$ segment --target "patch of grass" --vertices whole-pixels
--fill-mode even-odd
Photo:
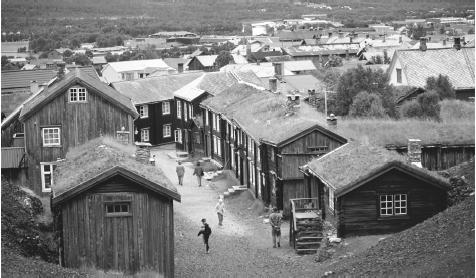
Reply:
[[[474,103],[458,100],[447,100],[440,101],[440,118],[442,122],[449,123],[456,123],[460,121],[469,121],[467,120],[475,121],[475,108]]]

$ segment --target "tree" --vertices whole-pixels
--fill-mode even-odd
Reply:
[[[233,62],[234,61],[232,55],[227,51],[221,51],[218,55],[215,61],[215,67],[218,69]]]
[[[386,115],[384,107],[383,108],[381,97],[374,93],[370,94],[366,91],[362,91],[355,96],[349,110],[349,115],[353,117],[379,118],[383,117]]]
[[[63,57],[66,58],[71,57],[73,54],[74,53],[70,50],[65,50],[63,53]]]
[[[70,57],[65,59],[65,62],[68,63],[73,63],[73,61],[76,65],[87,66],[91,64],[91,60],[84,54],[74,54],[74,55]]]
[[[3,55],[2,57],[1,55],[1,64],[2,70],[3,68],[9,61],[7,56]]]
[[[410,27],[410,38],[411,36],[414,40],[418,40],[422,37],[426,36],[426,31],[422,25],[417,25],[416,27],[414,26]]]
[[[347,70],[339,79],[336,89],[336,101],[337,109],[336,113],[343,116],[348,115],[350,106],[351,106],[353,99],[359,92],[364,91],[378,95],[381,99],[386,114],[391,117],[396,117],[395,105],[393,92],[394,88],[388,84],[388,76],[381,70],[374,71],[369,68],[365,68],[360,65],[356,68]]]
[[[117,55],[113,55],[111,52],[107,52],[105,56],[105,59],[108,63],[112,62],[116,62],[117,60]]]
[[[439,95],[440,99],[440,100],[447,99],[454,99],[455,97],[455,91],[448,77],[440,74],[438,77],[428,77],[426,81],[426,85],[425,87],[427,91],[434,91]]]
[[[430,119],[439,120],[440,109],[439,100],[439,94],[433,91],[429,91],[418,96],[417,99],[404,103],[400,108],[400,115],[405,118],[413,118]]]
[[[403,104],[400,108],[400,116],[403,118],[421,118],[423,114],[420,104],[415,100],[411,100],[413,101],[408,101]]]

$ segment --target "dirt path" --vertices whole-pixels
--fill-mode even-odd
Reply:
[[[249,216],[246,212],[234,211],[232,207],[228,207],[222,227],[218,226],[218,220],[214,210],[219,195],[210,187],[206,181],[202,181],[202,187],[197,186],[196,177],[192,175],[193,169],[191,165],[185,164],[184,186],[179,186],[175,171],[176,162],[168,157],[167,153],[175,152],[173,149],[161,147],[152,151],[156,158],[157,163],[173,183],[175,183],[182,198],[182,203],[174,203],[175,225],[175,255],[176,277],[261,277],[265,276],[284,277],[318,277],[320,272],[320,265],[312,262],[312,256],[297,256],[288,244],[288,231],[289,227],[286,222],[283,227],[282,248],[272,248],[269,224],[263,224],[261,218]],[[202,240],[197,237],[201,218],[206,218],[213,232],[210,241],[211,254],[206,254]]]

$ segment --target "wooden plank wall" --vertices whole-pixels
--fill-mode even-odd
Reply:
[[[301,198],[310,198],[310,197],[308,193],[308,188],[303,181],[304,180],[284,180],[283,183],[283,215],[287,217],[288,216],[290,215],[290,199]]]
[[[172,201],[168,200],[143,192],[133,193],[106,193],[84,194],[66,203],[62,208],[64,259],[66,267],[78,268],[84,266],[89,267],[93,266],[106,271],[115,270],[130,273],[151,269],[158,272],[166,277],[174,277],[174,238]],[[105,208],[105,201],[127,201],[131,202],[132,215],[120,217],[106,217]]]
[[[1,131],[1,147],[12,147],[13,145],[13,135],[16,133],[23,133],[24,131],[23,124],[18,120],[18,116],[16,116],[8,126]]]
[[[24,166],[22,160],[23,159],[24,159],[25,152],[25,148],[23,147],[2,147],[1,150],[1,165],[2,169],[7,168],[23,168]]]
[[[28,155],[29,167],[29,177],[34,191],[41,194],[41,180],[39,163],[44,162],[55,161],[59,158],[64,158],[67,151],[70,147],[74,147],[84,143],[101,135],[107,135],[116,136],[116,132],[125,127],[126,131],[130,131],[130,142],[132,142],[133,130],[133,117],[123,110],[104,99],[101,95],[88,90],[88,103],[71,103],[67,102],[67,96],[66,92],[42,107],[42,108],[25,121],[24,125],[25,129],[25,144]],[[50,126],[56,126],[61,126],[61,147],[42,147],[41,127]]]
[[[343,230],[339,232],[343,235],[357,235],[387,233],[400,231],[416,224],[445,209],[446,207],[446,192],[439,188],[412,177],[397,170],[393,170],[371,181],[365,185],[351,192],[340,198],[342,209],[342,219],[344,223],[340,223]],[[379,194],[407,194],[408,206],[408,217],[400,219],[382,218],[379,215],[379,202],[378,198]]]

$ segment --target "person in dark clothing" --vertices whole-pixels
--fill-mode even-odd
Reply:
[[[212,231],[208,224],[206,223],[206,219],[202,219],[201,221],[203,225],[202,226],[197,236],[203,235],[203,240],[206,248],[206,252],[208,255],[209,251],[209,245],[208,241]]]

